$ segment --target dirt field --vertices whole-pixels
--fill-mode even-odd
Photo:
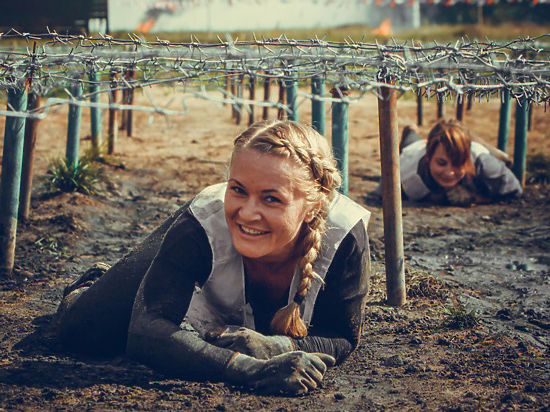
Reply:
[[[164,118],[136,112],[135,135],[129,139],[121,131],[117,145],[118,158],[124,167],[103,166],[109,180],[99,195],[66,194],[47,198],[41,185],[49,160],[65,152],[67,107],[51,112],[39,127],[32,219],[19,226],[15,276],[0,282],[0,410],[8,410],[274,410],[508,410],[548,410],[550,406],[549,346],[550,188],[528,185],[523,199],[466,209],[405,203],[403,209],[405,248],[410,289],[408,303],[399,309],[385,305],[383,226],[380,202],[369,195],[380,178],[377,103],[372,95],[350,107],[350,196],[373,212],[370,227],[374,271],[360,348],[342,365],[327,372],[322,388],[300,398],[260,396],[220,383],[200,383],[165,379],[160,375],[123,357],[112,359],[75,358],[60,352],[47,325],[61,298],[62,288],[97,260],[113,263],[171,213],[205,186],[222,180],[233,137],[246,126],[231,123],[230,109],[202,100],[187,100],[191,112],[185,117]],[[465,121],[474,133],[490,142],[496,142],[499,103],[475,102]],[[550,154],[550,117],[542,107],[535,107],[533,127],[529,134],[529,148]],[[458,331],[445,323],[444,307],[450,306],[461,301],[468,310],[476,310],[479,325]],[[398,103],[400,127],[415,121],[415,101],[401,98]],[[425,125],[420,129],[425,133],[435,120],[435,103],[425,104]],[[83,110],[81,151],[88,147],[89,114]],[[173,91],[160,89],[154,93],[159,102],[170,100]],[[300,119],[310,119],[309,102],[301,103]],[[450,117],[455,110],[447,103],[446,112]],[[145,97],[137,95],[138,103],[147,104]]]

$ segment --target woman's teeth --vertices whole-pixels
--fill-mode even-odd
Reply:
[[[239,225],[240,228],[244,233],[253,235],[257,235],[265,233],[267,233],[263,231],[259,231],[251,228],[244,227],[246,226]]]

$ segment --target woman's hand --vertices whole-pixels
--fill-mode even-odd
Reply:
[[[208,342],[216,346],[233,350],[253,357],[259,359],[269,359],[273,357],[284,353],[293,351],[295,349],[292,340],[286,336],[267,336],[247,328],[231,325],[221,330],[214,330],[207,333],[205,339]]]
[[[318,387],[327,368],[335,365],[335,360],[332,356],[325,354],[296,351],[286,353],[276,356],[269,360],[261,360],[241,354],[237,354],[229,362],[226,369],[226,378],[231,382],[245,385],[264,393],[281,393],[293,395],[302,395]]]
[[[475,194],[471,193],[467,188],[462,185],[458,184],[451,188],[446,191],[446,195],[447,199],[451,205],[456,206],[460,206],[467,207],[471,205],[476,199]]]

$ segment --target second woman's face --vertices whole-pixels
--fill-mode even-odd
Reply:
[[[465,167],[463,166],[458,167],[452,164],[451,160],[448,155],[446,150],[442,144],[438,144],[429,163],[430,172],[435,181],[442,187],[445,189],[449,189],[455,186],[465,175]]]
[[[243,256],[268,262],[283,262],[294,255],[294,250],[303,222],[311,217],[304,194],[296,186],[294,176],[304,173],[294,161],[269,154],[264,154],[252,149],[245,149],[233,156],[225,199],[225,216],[236,250]]]

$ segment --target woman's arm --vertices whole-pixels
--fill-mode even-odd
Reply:
[[[326,285],[319,293],[315,306],[310,331],[310,335],[302,339],[293,339],[296,349],[308,352],[320,352],[329,354],[336,358],[337,363],[342,362],[357,347],[360,338],[364,313],[364,305],[370,274],[370,257],[368,236],[363,228],[363,223],[359,221],[346,237],[339,247],[325,279]]]
[[[506,166],[504,162],[489,154],[485,153],[478,156],[475,163],[476,175],[476,184],[482,192],[480,196],[490,199],[496,199],[506,197],[518,197],[522,195],[523,190],[519,181],[510,169]]]

